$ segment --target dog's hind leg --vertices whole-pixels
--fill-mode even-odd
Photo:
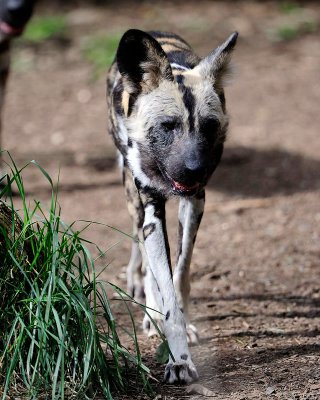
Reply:
[[[190,324],[189,311],[190,279],[189,281],[190,266],[194,244],[196,239],[197,232],[200,224],[204,209],[205,197],[205,193],[204,190],[195,196],[190,198],[181,198],[179,206],[179,219],[178,242],[178,246],[176,266],[173,279],[180,309],[183,310],[187,329],[188,343],[198,343],[198,336],[196,328]]]
[[[139,237],[138,232],[136,232],[136,225],[134,222],[133,227],[133,236],[131,252],[130,260],[127,267],[127,292],[130,296],[134,297],[137,302],[142,302],[145,296],[144,293],[144,287],[143,282],[144,276],[142,264],[143,264],[143,260],[140,248]]]
[[[139,194],[135,186],[130,170],[125,166],[123,166],[123,185],[124,183],[126,193],[128,210],[133,222],[133,236],[131,254],[130,260],[127,267],[127,290],[128,294],[135,298],[136,301],[141,302],[143,301],[145,296],[144,291],[144,277],[146,269],[146,256],[143,249],[142,227],[144,218],[144,211]]]

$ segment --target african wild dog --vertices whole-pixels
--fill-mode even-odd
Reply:
[[[123,181],[126,191],[129,211],[133,219],[134,240],[127,275],[129,293],[140,299],[145,291],[147,307],[161,311],[151,315],[160,325],[167,339],[174,359],[170,358],[165,370],[165,381],[171,383],[177,382],[188,383],[196,379],[198,375],[190,355],[187,342],[197,342],[197,330],[189,323],[188,304],[190,287],[189,271],[194,242],[204,209],[205,194],[204,187],[220,161],[228,125],[223,85],[228,72],[230,57],[238,36],[236,32],[205,58],[201,60],[184,40],[172,33],[154,32],[146,33],[139,30],[129,30],[122,37],[117,52],[116,59],[109,72],[107,83],[107,94],[109,113],[110,130],[120,154],[123,167]],[[170,195],[180,196],[177,264],[172,275],[165,217],[165,203]],[[144,317],[144,329],[154,335],[154,329],[147,316]]]

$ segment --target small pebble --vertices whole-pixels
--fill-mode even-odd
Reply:
[[[266,394],[269,395],[270,395],[275,392],[275,388],[271,386],[268,386],[266,389]]]

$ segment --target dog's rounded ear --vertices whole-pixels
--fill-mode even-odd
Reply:
[[[236,44],[238,36],[238,32],[234,32],[228,37],[226,41],[214,50],[197,65],[194,69],[203,77],[212,79],[216,88],[220,89],[224,86],[225,82],[229,75],[231,71],[230,63],[231,57],[232,52]]]
[[[121,39],[118,48],[116,58],[119,70],[123,77],[125,90],[130,94],[138,94],[141,92],[149,92],[159,86],[160,82],[165,79],[173,81],[173,77],[171,68],[169,62],[165,53],[158,42],[150,35],[145,32],[135,29],[131,29],[126,32]]]

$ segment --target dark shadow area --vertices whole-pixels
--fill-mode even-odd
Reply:
[[[248,147],[226,147],[222,160],[212,178],[208,184],[208,190],[213,189],[235,195],[239,195],[243,197],[269,197],[282,194],[288,195],[300,192],[318,190],[320,189],[320,160],[303,157],[297,154],[275,149],[267,150],[260,150]],[[116,168],[116,155],[113,150],[100,155],[100,153],[87,157],[80,163],[76,160],[76,155],[67,151],[59,153],[55,158],[61,167],[66,166],[77,166],[91,170],[102,174],[112,171]],[[46,167],[48,160],[48,155],[38,154],[36,158],[40,165]],[[81,190],[88,190],[92,189],[90,183],[81,188]],[[66,192],[73,189],[66,188]],[[33,154],[29,159],[35,158]]]
[[[219,336],[219,338],[230,337],[253,337],[257,339],[259,338],[270,337],[296,337],[294,336],[301,337],[315,337],[319,336],[320,332],[320,330],[318,329],[311,329],[313,330],[290,331],[286,331],[280,332],[270,330],[254,331],[242,331],[233,333],[229,335],[225,335]]]
[[[284,293],[271,293],[261,294],[249,293],[247,294],[236,295],[224,296],[209,296],[197,297],[193,296],[192,301],[200,304],[213,302],[226,301],[231,301],[248,300],[262,302],[273,302],[290,303],[294,303],[302,305],[310,305],[316,307],[320,307],[320,299],[308,297],[306,296],[292,295]]]
[[[246,197],[268,197],[281,194],[289,194],[320,189],[320,160],[303,157],[301,155],[276,149],[264,150],[259,150],[255,148],[245,147],[226,147],[220,164],[208,185],[208,187],[216,190]]]
[[[63,184],[59,184],[59,192],[68,192],[79,191],[94,190],[103,188],[107,188],[121,185],[121,181],[119,180],[115,180],[111,181],[107,181],[102,183],[100,182],[89,183],[91,182],[85,183]],[[35,194],[38,191],[34,190]]]
[[[316,355],[320,354],[320,344],[302,344],[300,345],[292,345],[276,348],[270,348],[266,349],[264,353],[251,352],[247,355],[249,356],[246,360],[248,365],[271,364],[275,362],[280,359],[292,356],[296,354],[300,356],[312,354]],[[224,364],[225,365],[221,364],[221,370],[225,372],[237,369],[237,365],[234,361],[229,363],[224,358]],[[239,358],[233,352],[232,356],[229,355],[230,358],[235,359]]]
[[[320,160],[313,159],[304,157],[298,154],[276,149],[264,150],[259,150],[255,148],[245,147],[226,147],[220,164],[209,183],[207,187],[220,191],[244,197],[270,197],[275,195],[284,194],[286,195],[300,192],[318,190],[320,189]],[[115,167],[116,163],[116,158],[114,154],[110,154],[106,156],[97,155],[86,160],[85,166],[101,173],[106,172]],[[68,158],[70,166],[71,157]]]
[[[53,163],[53,159],[56,166],[64,170],[68,167],[77,167],[80,175],[81,175],[81,169],[86,169],[97,173],[101,172],[101,176],[103,176],[107,179],[102,181],[89,180],[85,182],[80,182],[76,180],[72,183],[65,183],[59,182],[57,187],[59,192],[91,191],[109,187],[122,186],[121,178],[119,172],[119,177],[111,180],[107,173],[117,170],[116,156],[113,151],[103,156],[98,155],[85,158],[85,159],[79,162],[76,158],[76,154],[68,151],[62,151],[58,154],[53,155],[45,154],[35,154],[25,155],[22,157],[17,157],[16,164],[23,170],[25,166],[30,166],[30,160],[35,159],[37,163],[46,170]],[[28,195],[37,195],[41,192],[51,194],[52,189],[51,189],[50,185],[43,185],[39,184],[30,189],[26,190]],[[0,181],[0,191],[4,189],[7,185],[7,180],[6,178]],[[11,196],[20,196],[14,185],[11,191]],[[5,159],[5,165],[12,165],[7,156]],[[12,171],[9,171],[9,176],[12,177]],[[38,175],[41,179],[41,174]],[[5,199],[5,194],[3,196]]]
[[[97,190],[103,188],[108,188],[115,187],[121,185],[121,182],[118,180],[114,180],[112,181],[101,182],[97,182],[91,183],[92,182],[84,183],[64,184],[59,184],[58,189],[58,193],[65,192],[70,193],[78,191],[84,191]],[[46,194],[51,195],[52,189],[49,184],[45,186],[36,186],[30,190],[25,191],[28,196],[32,195],[37,196],[40,192]],[[20,195],[18,191],[14,187],[11,193],[11,197],[19,197]],[[8,195],[8,193],[4,193],[3,198],[5,200]],[[5,188],[0,183],[0,191]]]
[[[316,318],[320,317],[320,309],[314,310],[302,311],[287,311],[276,313],[267,313],[261,312],[260,315],[266,318],[295,318]],[[229,318],[236,318],[240,317],[242,318],[257,317],[257,314],[253,313],[246,313],[238,312],[240,313],[217,314],[203,315],[192,319],[196,322],[200,322],[213,321],[223,320]]]
[[[257,315],[253,313],[245,313],[239,312],[241,313],[237,313],[217,314],[204,315],[194,318],[193,317],[193,321],[197,323],[199,322],[214,321],[219,321],[229,318],[236,318],[240,317],[243,318],[256,317]]]
[[[310,330],[304,330],[296,331],[298,330],[288,331],[282,331],[266,330],[254,331],[250,330],[242,331],[235,331],[229,334],[225,334],[205,337],[200,339],[200,344],[210,343],[214,339],[232,338],[250,337],[256,339],[268,338],[275,337],[318,337],[320,334],[320,329],[312,329]],[[259,352],[267,352],[267,349],[263,349],[259,348]]]
[[[105,148],[103,153],[100,151],[93,155],[84,152],[80,154],[72,152],[68,150],[61,150],[58,152],[49,153],[27,152],[22,155],[16,154],[13,155],[16,163],[20,167],[27,164],[34,159],[44,168],[53,163],[61,168],[68,167],[76,167],[90,169],[93,171],[102,172],[110,171],[117,167],[117,157],[115,149]],[[4,156],[4,161],[10,165],[11,165],[9,158]]]

